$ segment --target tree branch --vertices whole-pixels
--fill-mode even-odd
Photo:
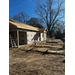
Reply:
[[[58,20],[64,17],[61,17],[59,18],[52,24],[52,28],[50,29],[53,29],[55,24],[56,24],[57,21],[60,21]]]
[[[46,13],[45,7],[44,8],[39,4],[38,4],[40,8],[42,8]],[[46,5],[42,5],[44,6]]]
[[[52,22],[53,23],[58,15],[60,11],[59,11],[61,6],[64,2],[65,1],[61,2],[58,8],[58,10]]]
[[[37,10],[38,10],[40,14],[37,14],[42,17],[45,22],[46,22],[45,17],[44,19],[43,14],[39,9],[38,7]]]

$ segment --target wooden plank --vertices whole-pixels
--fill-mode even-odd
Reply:
[[[39,47],[51,48],[56,48],[57,46],[45,45],[36,45]]]
[[[23,47],[21,47],[21,49],[30,50],[35,46],[35,43],[31,43],[31,44],[26,45]]]
[[[41,43],[44,45],[65,45],[65,43]],[[38,43],[39,45],[41,44],[39,43]]]
[[[18,30],[16,29],[11,29],[13,30],[9,30],[9,32],[13,32]]]
[[[13,29],[17,29],[17,27],[9,27],[9,30]]]
[[[32,44],[28,44],[26,48],[28,48],[35,45],[35,43],[30,43]]]
[[[17,46],[19,49],[19,31],[17,31]]]

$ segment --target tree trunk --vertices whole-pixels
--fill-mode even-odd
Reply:
[[[49,39],[51,37],[50,34],[50,30],[48,31],[49,35],[48,33]]]
[[[48,38],[54,37],[54,31],[50,31],[48,28]]]
[[[48,34],[48,38],[54,37],[54,31],[52,30],[50,30],[50,26],[52,25],[47,24]]]
[[[52,31],[50,31],[50,37],[54,37],[54,32]]]
[[[48,24],[47,23],[48,34],[48,38],[50,38],[50,28]]]

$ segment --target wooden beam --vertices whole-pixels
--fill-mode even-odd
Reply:
[[[56,48],[57,46],[45,45],[36,45],[39,47],[51,48]]]
[[[9,30],[9,32],[16,31],[18,30],[16,29],[12,29],[14,30]]]
[[[29,44],[26,46],[27,50],[30,46],[31,47],[35,46],[35,43],[30,43],[32,44]]]
[[[36,43],[30,43],[32,44],[24,45],[26,46],[19,48],[22,49],[29,50],[33,49]]]
[[[9,27],[9,30],[16,29],[18,28],[16,27]]]
[[[17,47],[19,47],[19,31],[17,31]]]
[[[65,45],[65,43],[43,43],[42,41],[42,45]],[[41,43],[38,44],[41,45]]]

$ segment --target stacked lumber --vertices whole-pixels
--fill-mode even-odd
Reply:
[[[33,49],[33,48],[35,45],[35,43],[30,43],[32,44],[29,44],[21,48],[22,49],[29,50]]]
[[[39,47],[51,48],[56,48],[58,46],[46,45],[36,45]]]

